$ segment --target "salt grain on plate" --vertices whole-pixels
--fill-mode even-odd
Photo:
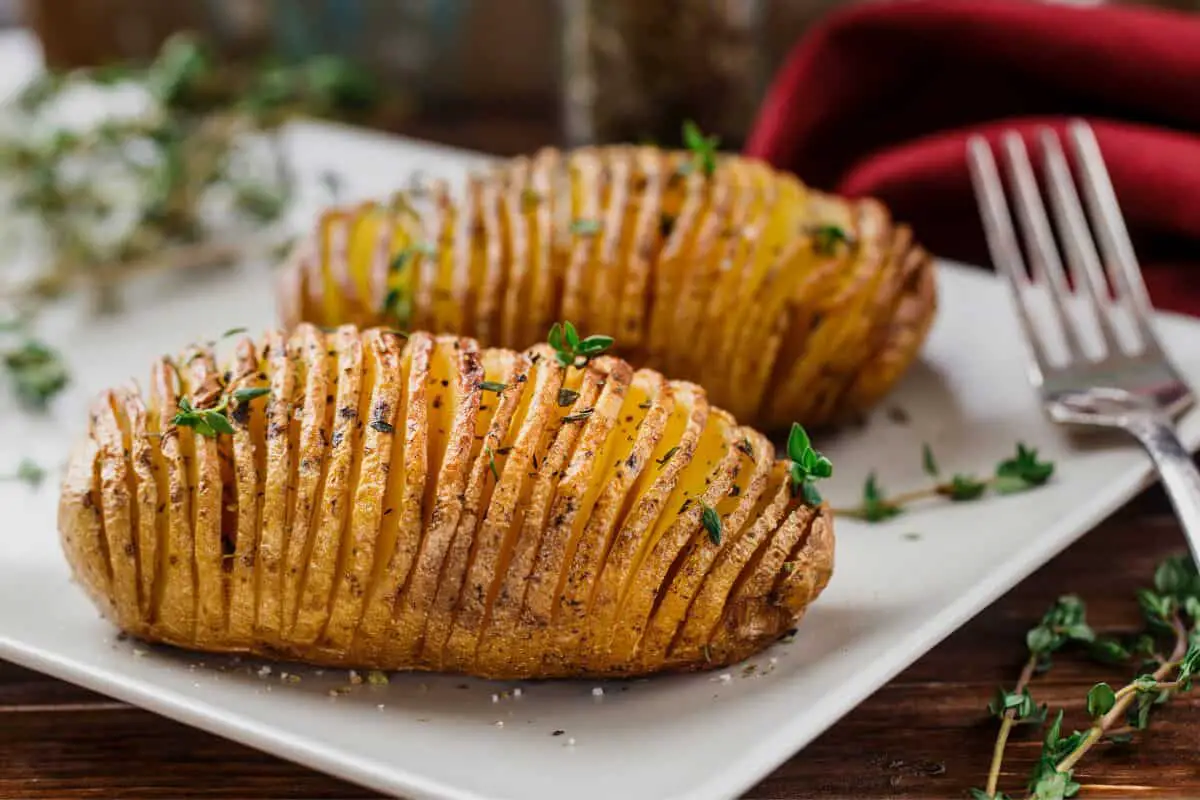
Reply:
[[[383,711],[385,708],[385,704],[378,704],[376,707],[378,711]]]
[[[512,693],[515,698],[520,698],[522,695],[522,689],[519,687],[514,688]]]
[[[359,685],[363,683],[363,679],[356,670],[349,670],[349,680],[352,685]]]
[[[732,681],[732,675],[729,673],[723,673],[718,676],[718,680],[722,683],[727,684]]]
[[[498,694],[494,693],[491,696],[491,702],[495,704],[496,703],[498,703],[500,699]]]
[[[593,697],[600,697],[604,696],[604,689],[601,687],[594,687],[591,692]]]
[[[270,666],[263,665],[257,672],[258,676],[264,677],[270,674],[272,670]]]
[[[497,727],[502,727],[504,726],[504,722],[502,720],[498,720],[493,724]]]
[[[569,737],[566,744],[570,747],[574,747],[576,743],[576,741],[574,737]]]
[[[134,648],[132,652],[135,657],[144,657],[148,651],[144,650],[145,649]]]

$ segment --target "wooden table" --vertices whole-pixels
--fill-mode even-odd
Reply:
[[[749,793],[748,797],[778,800],[848,797],[962,798],[968,787],[982,785],[996,728],[984,709],[997,684],[1011,684],[1024,658],[1024,633],[1059,593],[1075,592],[1086,598],[1092,624],[1102,631],[1129,631],[1139,626],[1134,591],[1148,582],[1158,560],[1184,547],[1181,532],[1161,492],[1155,488],[1136,500],[912,666]],[[27,670],[0,662],[0,798],[185,797],[261,798],[374,797],[368,791]],[[1084,784],[1083,797],[1143,796],[1200,797],[1200,691],[1174,700],[1156,716],[1151,728],[1130,745],[1103,745],[1085,760],[1076,777]],[[1067,726],[1084,726],[1083,698],[1094,681],[1122,679],[1121,671],[1060,656],[1053,671],[1034,682],[1035,697],[1067,711]],[[1010,746],[1002,788],[1016,792],[1040,747],[1034,737],[1019,732]]]

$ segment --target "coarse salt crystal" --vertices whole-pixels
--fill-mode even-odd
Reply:
[[[601,687],[594,687],[591,692],[593,697],[602,697],[604,694],[604,689]]]
[[[260,677],[264,677],[270,674],[272,670],[270,666],[264,665],[256,672]]]
[[[358,672],[354,670],[350,670],[348,675],[350,683],[353,685],[358,685],[362,684],[363,680],[361,676]]]
[[[499,695],[497,693],[493,693],[491,696],[491,702],[494,703],[498,703],[500,699]]]
[[[718,676],[718,680],[722,683],[730,683],[732,680],[732,675],[729,673],[723,673]]]
[[[517,698],[521,697],[523,693],[521,687],[517,687],[513,689],[513,696]]]
[[[493,724],[497,727],[504,727],[504,723],[502,720],[498,720]]]
[[[567,746],[574,747],[576,744],[576,739],[573,737],[569,737],[567,741]]]
[[[378,704],[376,707],[378,711],[383,711],[385,708],[385,704]]]

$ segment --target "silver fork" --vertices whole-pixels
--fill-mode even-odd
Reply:
[[[1050,204],[1067,263],[1064,267],[1023,139],[1011,130],[1001,137],[1011,190],[1032,271],[1030,276],[1009,212],[1003,185],[987,140],[977,136],[968,141],[968,162],[992,260],[1011,290],[1030,353],[1029,376],[1049,417],[1060,423],[1122,429],[1134,435],[1149,454],[1182,523],[1193,556],[1200,565],[1200,475],[1177,435],[1172,421],[1193,404],[1193,394],[1168,359],[1155,332],[1152,307],[1095,135],[1087,124],[1077,120],[1068,126],[1088,213],[1086,217],[1062,145],[1052,129],[1041,130],[1039,137]],[[1089,229],[1088,218],[1099,239],[1102,261]],[[1047,302],[1039,310],[1034,299],[1040,294]]]

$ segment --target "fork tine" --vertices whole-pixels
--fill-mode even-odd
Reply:
[[[1043,375],[1050,366],[1042,339],[1030,316],[1025,297],[1029,284],[1029,280],[991,148],[983,137],[976,135],[968,140],[968,165],[983,224],[986,239],[995,267],[1004,277],[1013,297],[1020,322],[1035,363],[1033,367],[1035,382],[1040,384]]]
[[[1085,198],[1093,225],[1097,231],[1113,285],[1118,299],[1128,301],[1146,346],[1160,350],[1157,337],[1152,325],[1153,311],[1148,294],[1112,184],[1092,128],[1083,120],[1075,120],[1069,126],[1074,149],[1081,168]]]
[[[1056,248],[1047,215],[1023,140],[1016,132],[1010,131],[1003,138],[1008,160],[1009,171],[1014,189],[1017,212],[1034,273],[1034,282],[1043,282],[1049,286],[1056,312],[1057,322],[1063,332],[1068,353],[1072,359],[1082,358],[1084,350],[1066,304],[1067,292],[1064,271],[1060,256]]]
[[[1112,307],[1103,272],[1066,159],[1057,135],[1050,128],[1042,128],[1039,135],[1045,157],[1051,204],[1060,236],[1063,242],[1076,296],[1082,296],[1080,286],[1086,286],[1106,350],[1102,355],[1121,352],[1120,340],[1112,320]]]

